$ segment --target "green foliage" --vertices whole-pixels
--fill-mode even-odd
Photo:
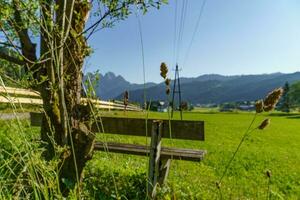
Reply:
[[[112,11],[110,15],[102,21],[100,29],[112,27],[114,26],[116,22],[127,19],[129,15],[138,10],[141,10],[144,15],[151,7],[153,7],[159,9],[162,4],[166,4],[169,0],[145,0],[141,1],[131,0],[97,0],[97,4],[101,6],[97,7],[96,11],[93,15],[96,17],[101,17],[105,15],[108,11]]]
[[[291,108],[290,101],[290,97],[289,95],[290,87],[288,82],[286,82],[283,88],[283,94],[278,104],[277,109],[283,112],[290,112],[290,106]]]
[[[300,82],[296,82],[298,83],[295,83],[291,86],[289,94],[290,98],[290,102],[292,106],[292,107],[297,108],[299,108],[300,106]]]
[[[19,0],[21,1],[16,1],[18,6],[18,10],[22,11],[22,19],[23,23],[21,28],[25,28],[30,30],[31,34],[31,36],[38,36],[39,32],[39,23],[40,25],[39,16],[39,1],[35,0]],[[9,37],[10,40],[17,43],[18,45],[18,38],[14,29],[11,25],[16,23],[13,17],[14,15],[14,11],[11,0],[0,0],[0,8],[1,6],[0,15],[0,26],[5,32]]]
[[[96,92],[95,90],[100,79],[100,74],[99,70],[96,70],[96,71],[92,73],[88,73],[84,78],[84,90],[85,90],[83,95],[88,97],[91,98],[97,98]]]
[[[25,75],[24,68],[21,67],[0,59],[0,67],[1,65],[0,71],[0,75],[7,87],[8,86],[16,86],[21,85],[26,86],[26,79]],[[1,47],[0,50],[1,52]]]

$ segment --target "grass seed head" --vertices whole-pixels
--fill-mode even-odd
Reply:
[[[166,79],[168,71],[168,69],[167,65],[163,62],[162,61],[160,68],[160,75],[165,79]]]
[[[267,170],[266,172],[266,176],[269,178],[271,178],[272,174],[270,170]]]
[[[170,85],[171,79],[167,78],[165,79],[165,83],[168,87]]]
[[[265,97],[263,104],[264,102],[264,110],[268,112],[269,111],[273,110],[276,106],[276,105],[281,97],[283,93],[283,89],[282,88],[278,88],[274,90],[268,94],[266,98]]]
[[[169,95],[170,93],[170,87],[168,85],[166,88],[166,94]]]
[[[128,105],[129,97],[129,93],[130,92],[126,91],[124,93],[124,98],[123,99],[124,105]]]
[[[265,119],[260,125],[258,128],[258,129],[262,130],[266,128],[270,123],[270,119]]]
[[[221,183],[217,181],[216,184],[217,189],[220,189],[221,187]]]
[[[264,111],[264,104],[262,100],[258,100],[260,101],[257,101],[255,105],[256,111],[256,113],[260,113]]]
[[[70,158],[71,152],[69,149],[65,149],[62,154],[62,156],[61,156],[63,160],[67,159],[69,156]]]

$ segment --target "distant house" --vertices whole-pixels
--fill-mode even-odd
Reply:
[[[147,109],[152,111],[165,112],[167,111],[167,107],[168,103],[163,101],[150,101],[152,102],[147,102]]]
[[[247,111],[251,111],[255,109],[255,106],[253,105],[239,105],[238,108],[240,110]]]
[[[232,103],[224,103],[226,104],[221,104],[220,107],[220,112],[232,112],[235,108],[236,110],[236,105]]]

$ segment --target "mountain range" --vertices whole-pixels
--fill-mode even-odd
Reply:
[[[182,99],[195,104],[199,103],[200,104],[219,103],[239,101],[253,101],[264,97],[269,92],[275,88],[283,86],[287,81],[291,84],[300,80],[300,72],[286,74],[282,73],[263,74],[255,75],[239,75],[227,76],[215,74],[208,74],[192,78],[180,77],[182,95]],[[164,82],[158,84],[154,83],[138,84],[134,84],[127,81],[121,76],[116,76],[113,72],[109,72],[104,75],[100,74],[100,78],[95,87],[96,93],[100,98],[105,100],[110,99],[122,99],[124,90],[129,90],[129,100],[132,102],[144,102],[144,93],[146,92],[147,100],[166,100],[167,98],[165,92],[165,86]],[[87,74],[92,78],[93,74]],[[171,81],[171,86],[173,86],[173,81]]]
[[[103,74],[105,75],[99,74],[98,80],[95,85],[93,85],[96,94],[99,98],[104,100],[115,99],[127,90],[128,91],[132,91],[140,89],[143,89],[144,87],[149,88],[156,85],[157,84],[150,82],[145,84],[139,84],[131,83],[126,80],[121,76],[120,75],[116,75],[112,72],[107,72],[109,73]],[[89,76],[91,80],[95,80],[95,74],[91,73],[87,73],[84,77],[84,82]]]

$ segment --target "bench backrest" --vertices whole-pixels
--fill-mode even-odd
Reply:
[[[144,136],[151,137],[152,122],[158,119],[148,119],[117,117],[100,117],[97,124],[95,123],[92,127],[92,132],[98,132],[114,134],[125,135],[140,136]],[[205,140],[204,133],[204,121],[198,121],[176,120],[171,120],[171,135],[169,129],[169,120],[160,120],[163,121],[162,134],[162,138],[182,139],[189,140]],[[41,126],[42,113],[31,113],[31,126]]]

